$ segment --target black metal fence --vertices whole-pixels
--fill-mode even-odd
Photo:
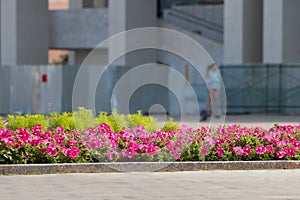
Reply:
[[[227,109],[228,113],[273,113],[296,114],[300,114],[300,65],[275,65],[261,64],[255,65],[249,64],[247,65],[232,65],[220,66],[220,71],[224,82],[227,99]]]

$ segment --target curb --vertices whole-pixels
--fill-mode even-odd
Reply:
[[[212,161],[210,162],[136,162],[102,163],[75,163],[53,164],[12,164],[0,165],[0,175],[18,175],[41,174],[73,173],[101,173],[124,172],[165,172],[188,171],[211,170],[254,170],[261,169],[259,170],[274,169],[300,169],[300,161],[223,161]]]

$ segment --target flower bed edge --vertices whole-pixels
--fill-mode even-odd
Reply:
[[[286,160],[282,161],[218,161],[196,162],[127,162],[105,163],[73,163],[51,164],[4,164],[0,165],[0,175],[19,175],[42,174],[49,174],[72,173],[107,173],[130,172],[165,172],[188,171],[213,170],[251,170],[282,169],[300,169],[300,161],[289,161]]]

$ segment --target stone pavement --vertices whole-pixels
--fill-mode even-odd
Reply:
[[[300,170],[262,170],[258,171],[251,170],[247,171],[204,171],[192,172],[138,173],[117,173],[95,174],[77,174],[43,175],[11,176],[0,176],[0,200],[9,200],[27,199],[36,200],[44,199],[63,200],[92,199],[114,200],[125,199],[147,199],[151,200],[158,199],[180,200],[185,199],[193,200],[206,199],[216,200],[225,199],[241,199],[250,200],[257,199],[262,200],[266,199],[273,200],[281,199],[300,200],[300,194],[299,185],[300,181]]]
[[[260,126],[264,128],[268,128],[272,127],[275,123],[282,125],[298,125],[300,122],[300,115],[273,115],[275,114],[269,115],[261,115],[257,114],[255,115],[227,115],[225,118],[225,123],[223,124],[239,124],[243,126],[251,127]],[[204,122],[200,122],[200,123],[196,120],[198,116],[192,115],[191,115],[184,116],[184,120],[180,122],[194,128],[201,126],[209,126],[210,124],[210,119]],[[164,122],[165,116],[158,116],[154,115],[155,118],[157,118],[160,125]],[[175,120],[179,122],[179,119]]]

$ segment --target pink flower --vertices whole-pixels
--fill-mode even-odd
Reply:
[[[37,136],[41,136],[40,135],[42,131],[42,128],[41,124],[38,124],[36,125],[32,128],[31,128],[33,135]]]
[[[156,153],[156,151],[160,151],[160,148],[158,146],[154,146],[152,143],[151,146],[150,144],[146,150],[146,154],[147,153],[150,155],[155,155]]]
[[[34,136],[31,140],[30,143],[32,146],[40,146],[40,145],[43,141],[44,140],[39,137],[35,135]]]
[[[63,147],[62,145],[61,150],[64,156],[67,156],[69,153],[70,149],[69,149],[64,146]]]
[[[204,139],[204,141],[209,143],[210,146],[214,146],[216,142],[215,141],[213,137],[211,136],[205,136]]]
[[[276,141],[276,147],[285,147],[286,145],[287,144],[283,141]]]
[[[244,156],[246,156],[250,155],[251,151],[251,146],[247,145],[246,146],[245,145],[243,149],[244,153]]]
[[[68,142],[68,146],[71,147],[77,145],[79,143],[75,140],[72,140]]]
[[[11,148],[10,147],[15,145],[15,142],[13,138],[9,137],[5,138],[2,138],[1,141],[3,141],[5,144],[7,148]]]
[[[233,151],[239,156],[242,156],[243,154],[243,149],[239,146],[235,147],[233,147]]]
[[[57,132],[59,133],[63,133],[64,132],[64,128],[62,126],[58,126],[56,129]]]
[[[217,138],[216,143],[217,146],[220,146],[224,143],[225,139],[223,138]]]
[[[295,155],[295,149],[293,148],[285,148],[286,155],[291,157]]]
[[[56,135],[55,133],[54,138],[56,142],[56,143],[61,144],[63,143],[66,137],[64,134],[60,137],[57,133]]]
[[[27,144],[31,138],[29,131],[23,128],[17,128],[18,133],[18,137],[21,141],[22,142],[25,144]]]
[[[71,149],[70,149],[68,153],[69,157],[73,159],[77,157],[78,156],[80,152],[79,148],[73,148]]]
[[[166,145],[167,150],[171,151],[173,149],[171,141],[167,141],[165,147]]]
[[[56,144],[55,146],[55,144],[50,144],[46,151],[49,155],[54,156],[58,155],[57,154]]]
[[[265,153],[266,149],[263,145],[259,145],[255,147],[256,154],[260,154],[261,155]]]
[[[267,151],[272,154],[274,153],[274,149],[272,145],[267,145],[266,148]]]
[[[180,159],[180,155],[176,150],[172,150],[172,154],[175,160],[179,160]]]
[[[208,147],[206,146],[202,146],[200,149],[200,153],[203,157],[204,156],[208,153]]]
[[[217,149],[218,157],[223,157],[223,148],[219,148]]]
[[[287,153],[283,150],[279,150],[276,154],[278,158],[283,158],[286,154]]]

